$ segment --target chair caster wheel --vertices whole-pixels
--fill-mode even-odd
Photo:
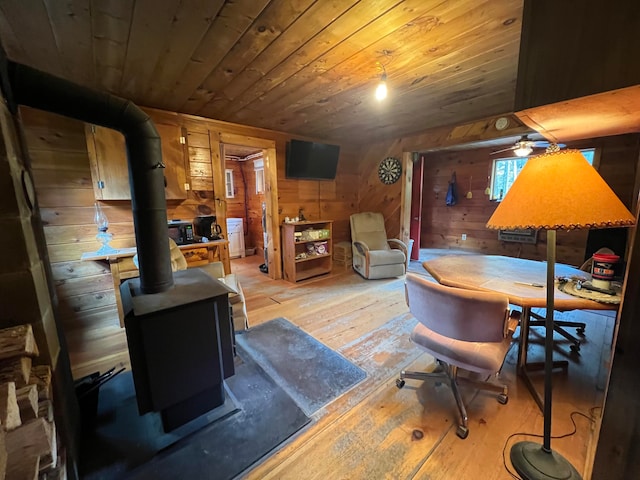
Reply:
[[[464,439],[466,439],[468,435],[469,431],[467,427],[460,425],[459,425],[457,429],[456,434],[459,438]]]
[[[578,328],[577,329],[577,333],[581,336],[585,336],[585,328],[581,327],[580,327]]]
[[[503,405],[507,404],[509,399],[507,395],[503,393],[501,394],[499,394],[497,398],[498,403],[502,404]]]
[[[576,345],[575,344],[570,346],[570,350],[575,353],[579,353],[580,351],[580,344]]]
[[[397,379],[396,381],[396,385],[398,389],[400,389],[404,387],[405,383],[406,382],[402,379]]]

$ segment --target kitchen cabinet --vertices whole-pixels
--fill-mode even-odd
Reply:
[[[227,232],[229,244],[229,254],[231,258],[245,257],[245,244],[244,237],[243,218],[226,218],[227,228]]]
[[[85,131],[95,198],[99,200],[131,200],[126,150],[124,136],[116,130],[94,125],[85,125]],[[185,199],[187,195],[184,143],[182,129],[178,125],[155,124],[161,139],[165,181],[165,195],[167,199]]]
[[[282,234],[284,277],[288,281],[295,282],[332,272],[332,221],[304,221],[298,222],[286,223],[282,225]]]

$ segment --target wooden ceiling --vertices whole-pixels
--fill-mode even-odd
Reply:
[[[523,0],[141,0],[3,0],[0,4],[0,37],[10,59],[81,84],[131,99],[139,105],[175,111],[343,143],[362,144],[383,138],[396,138],[433,127],[453,124],[513,111]],[[389,97],[381,103],[372,96],[384,66],[388,77]]]

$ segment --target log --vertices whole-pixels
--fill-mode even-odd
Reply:
[[[38,356],[38,350],[31,324],[26,324],[0,330],[0,360],[14,357],[27,356],[33,357]]]
[[[48,470],[55,468],[57,465],[58,458],[57,445],[57,431],[56,433],[55,423],[50,423],[51,447],[51,452],[40,456],[40,461],[39,470],[41,473]]]
[[[37,385],[32,384],[21,388],[16,391],[17,402],[20,412],[20,416],[23,422],[35,419],[39,416],[38,413],[39,408],[38,401],[38,394]]]
[[[30,459],[34,457],[38,458],[38,471],[40,467],[40,459],[47,463],[51,463],[51,459],[57,457],[54,426],[43,419],[39,418],[24,424],[20,427],[8,432],[6,436],[6,442],[9,465],[22,471],[24,461],[29,463],[27,466],[31,466]],[[29,468],[28,472],[32,472]]]
[[[29,357],[15,357],[13,358],[0,361],[0,383],[14,382],[18,388],[25,386],[28,382],[31,370],[31,365],[32,359]]]
[[[50,400],[40,400],[38,403],[38,417],[43,418],[50,423],[54,421],[54,415],[52,403]]]
[[[0,480],[4,480],[6,478],[7,462],[7,454],[5,440],[5,436],[6,434],[4,430],[0,428]]]
[[[39,400],[51,399],[51,368],[47,365],[39,365],[31,368],[30,376],[28,383],[37,385],[38,391],[38,396]]]
[[[7,467],[6,480],[34,480],[38,479],[40,459],[38,456],[31,455],[26,457],[18,457],[20,456],[9,457],[7,463]]]
[[[66,464],[63,458],[60,455],[57,460],[57,466],[53,468],[48,469],[44,471],[41,470],[39,476],[39,480],[67,480]]]
[[[0,421],[4,429],[8,431],[19,427],[22,423],[19,408],[17,401],[15,382],[8,382],[6,383],[0,384]]]

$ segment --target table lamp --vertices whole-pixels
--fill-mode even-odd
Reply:
[[[566,150],[548,153],[530,158],[487,223],[489,229],[545,229],[547,233],[547,254],[545,338],[544,384],[544,421],[543,444],[529,441],[516,442],[510,450],[510,459],[515,469],[525,480],[580,479],[580,475],[570,462],[551,448],[553,320],[555,280],[556,230],[585,229],[630,226],[635,225],[635,219],[606,183],[578,150]]]

